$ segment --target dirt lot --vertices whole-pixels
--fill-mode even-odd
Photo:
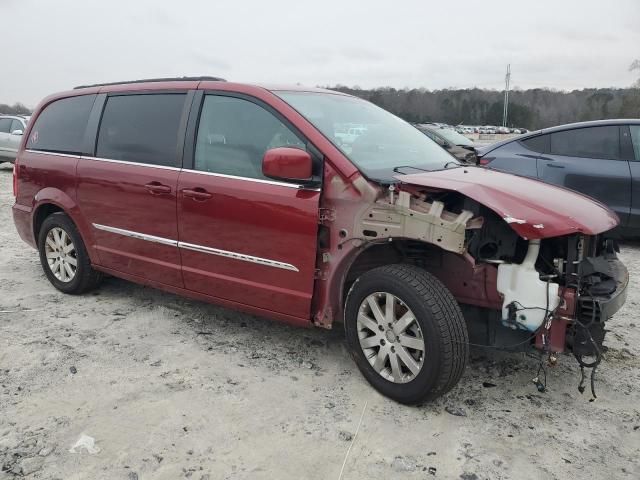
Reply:
[[[561,479],[640,478],[640,321],[637,317],[640,288],[632,285],[627,305],[610,324],[607,358],[599,370],[596,402],[577,392],[579,374],[572,357],[562,357],[559,366],[549,371],[547,393],[539,393],[531,382],[538,368],[535,358],[477,349],[459,386],[439,402],[407,408],[380,396],[366,384],[347,354],[340,327],[332,331],[297,329],[109,278],[98,291],[82,297],[64,296],[49,284],[42,273],[36,253],[19,240],[11,218],[11,169],[0,166],[0,315],[0,480],[26,477],[36,479],[338,479],[348,449],[352,443],[342,478]],[[630,245],[621,253],[635,279],[640,270],[640,246]],[[70,450],[83,434],[95,439],[95,447]]]

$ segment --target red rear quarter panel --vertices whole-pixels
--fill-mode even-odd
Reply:
[[[97,262],[97,257],[90,245],[93,244],[92,233],[80,211],[76,202],[76,170],[79,156],[68,156],[52,155],[27,151],[22,151],[17,162],[18,176],[18,196],[13,209],[15,223],[21,238],[35,248],[37,241],[34,230],[34,222],[39,208],[47,204],[55,205],[65,211],[71,218],[77,226],[87,245],[88,252],[92,261]]]

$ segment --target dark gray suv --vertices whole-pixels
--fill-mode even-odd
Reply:
[[[640,235],[640,119],[619,119],[576,123],[545,129],[477,149],[478,163],[494,169],[536,178],[552,184],[561,185],[580,192],[599,200],[616,212],[620,219],[620,232],[629,235]]]

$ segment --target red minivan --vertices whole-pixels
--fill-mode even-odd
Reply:
[[[408,123],[361,99],[328,90],[297,87],[269,87],[232,83],[209,77],[141,81],[83,87],[48,97],[38,106],[24,136],[14,169],[14,222],[23,241],[38,249],[45,274],[57,289],[75,295],[96,287],[105,273],[187,296],[298,325],[330,328],[335,321],[343,321],[348,345],[362,374],[381,393],[403,403],[415,403],[447,393],[461,378],[468,356],[469,336],[486,345],[537,347],[552,359],[567,348],[585,366],[599,363],[605,323],[624,303],[629,274],[616,257],[616,244],[603,234],[617,225],[618,219],[607,207],[578,193],[525,178],[476,167],[465,166]]]

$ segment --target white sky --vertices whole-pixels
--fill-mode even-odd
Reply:
[[[541,87],[568,89],[591,87],[629,86],[640,74],[627,71],[633,59],[640,58],[640,0],[480,0],[384,0],[323,0],[311,2],[303,0],[225,1],[205,0],[0,0],[0,31],[4,40],[0,62],[0,103],[22,102],[33,107],[44,95],[82,84],[164,76],[217,75],[233,81],[317,85],[424,87],[429,89],[478,87],[502,89],[507,62],[512,65],[512,86],[524,88]]]

